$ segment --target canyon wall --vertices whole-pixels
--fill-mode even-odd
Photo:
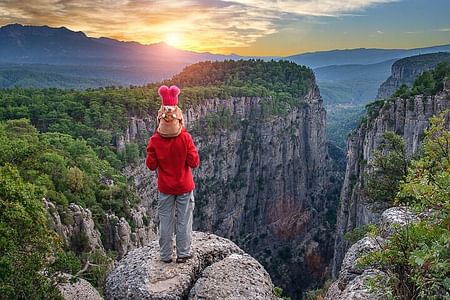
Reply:
[[[404,84],[408,86],[411,86],[416,78],[424,72],[435,68],[438,63],[445,62],[450,62],[450,53],[442,52],[434,53],[414,56],[401,59],[395,62],[392,66],[391,71],[391,75],[379,88],[376,99],[383,99],[392,96],[399,87]]]
[[[344,238],[345,233],[349,232],[358,227],[369,223],[378,222],[383,208],[367,204],[363,191],[364,183],[364,175],[367,169],[367,162],[371,160],[375,150],[381,142],[383,133],[387,131],[392,131],[402,136],[405,141],[407,155],[411,157],[419,149],[423,134],[428,125],[430,117],[450,107],[450,86],[448,80],[444,84],[444,90],[436,95],[427,97],[419,95],[406,99],[398,98],[391,101],[385,101],[379,109],[377,116],[361,124],[356,130],[352,132],[347,141],[347,163],[345,177],[340,197],[340,205],[337,217],[337,226],[332,273],[334,278],[338,275],[341,264],[349,244]]]

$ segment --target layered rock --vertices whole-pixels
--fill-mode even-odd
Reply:
[[[108,276],[105,287],[106,299],[218,299],[275,299],[273,292],[273,286],[269,276],[262,266],[255,260],[246,254],[234,243],[226,239],[210,234],[195,232],[193,234],[192,251],[193,257],[182,264],[170,263],[163,263],[159,257],[159,247],[156,241],[144,247],[131,251]]]
[[[450,62],[450,53],[442,52],[434,53],[414,56],[401,59],[395,62],[392,66],[392,74],[380,87],[377,95],[377,99],[383,99],[392,96],[399,87],[404,84],[411,86],[416,78],[424,72],[435,68],[438,63],[447,61]]]
[[[397,99],[385,102],[380,109],[377,116],[367,122],[362,123],[349,137],[347,143],[347,163],[344,183],[341,191],[340,206],[337,218],[337,228],[333,266],[333,277],[337,276],[346,250],[349,245],[343,238],[346,233],[365,224],[378,222],[382,211],[380,207],[368,205],[363,192],[364,178],[368,162],[372,159],[374,151],[379,145],[385,131],[392,131],[404,137],[407,155],[412,156],[419,149],[423,134],[429,123],[429,118],[450,107],[449,86],[446,81],[443,91],[434,96],[426,97],[419,95],[409,99]]]

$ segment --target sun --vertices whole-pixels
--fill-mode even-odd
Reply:
[[[179,34],[173,33],[169,33],[166,37],[165,42],[170,45],[175,47],[180,45],[180,39],[178,35]]]

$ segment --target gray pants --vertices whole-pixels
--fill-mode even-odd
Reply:
[[[176,217],[176,247],[177,257],[185,257],[189,255],[191,246],[192,232],[193,212],[195,204],[194,202],[193,191],[180,195],[169,195],[160,193],[159,198],[158,211],[160,224],[159,225],[160,236],[159,240],[160,250],[160,255],[162,260],[168,260],[172,258],[173,242],[173,236]]]

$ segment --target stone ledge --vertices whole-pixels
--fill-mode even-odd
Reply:
[[[126,255],[109,275],[106,282],[105,289],[105,299],[159,299],[163,300],[186,299],[198,281],[198,285],[192,292],[192,299],[200,299],[194,295],[199,291],[203,291],[202,287],[210,286],[214,281],[216,285],[209,295],[202,296],[201,299],[215,299],[214,293],[222,290],[224,294],[220,299],[236,299],[235,293],[250,291],[252,295],[264,295],[265,298],[254,298],[258,299],[274,299],[272,283],[267,273],[258,262],[244,253],[237,245],[230,241],[212,234],[193,232],[192,250],[193,258],[182,264],[173,263],[167,264],[160,261],[159,254],[159,246],[157,240],[147,246],[133,250]],[[240,286],[234,286],[235,291],[231,291],[233,285],[236,280],[240,281]],[[215,281],[219,277],[228,278],[228,280]],[[218,271],[211,277],[211,270]],[[229,294],[225,295],[227,289],[229,290]]]

